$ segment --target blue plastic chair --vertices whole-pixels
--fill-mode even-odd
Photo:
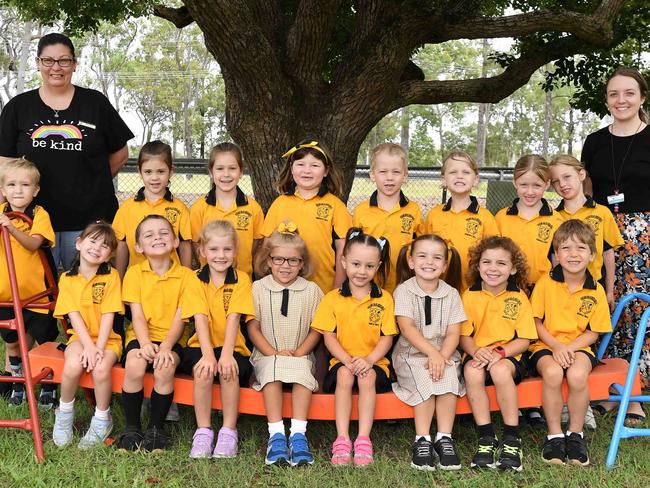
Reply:
[[[613,402],[619,402],[619,407],[608,453],[606,460],[606,470],[611,470],[614,465],[621,437],[622,438],[641,437],[650,436],[650,429],[644,428],[631,428],[624,425],[625,417],[630,401],[639,402],[650,402],[650,395],[631,396],[631,392],[637,372],[639,359],[645,339],[646,330],[650,319],[650,306],[646,308],[640,319],[628,370],[625,385],[615,384],[611,386],[618,394],[610,395],[609,400]],[[634,293],[625,296],[618,302],[612,317],[612,323],[615,327],[625,306],[634,299],[650,304],[650,295],[643,293]],[[598,360],[602,359],[609,344],[612,333],[604,335],[598,351]]]

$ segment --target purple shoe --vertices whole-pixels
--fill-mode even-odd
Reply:
[[[214,433],[212,429],[208,428],[198,428],[195,432],[193,438],[193,442],[190,454],[190,457],[194,459],[207,458],[211,458],[212,449],[212,445],[214,438]]]
[[[238,435],[237,431],[226,427],[223,427],[219,430],[217,440],[212,457],[217,458],[231,458],[236,457],[238,448]]]

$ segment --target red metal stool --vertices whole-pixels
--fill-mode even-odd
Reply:
[[[33,308],[53,310],[58,292],[57,284],[45,253],[42,249],[38,250],[45,274],[47,289],[33,296],[22,299],[20,298],[9,233],[5,227],[0,227],[6,256],[12,300],[11,302],[0,302],[0,307],[13,307],[14,313],[14,319],[0,321],[0,328],[13,330],[17,332],[24,377],[0,376],[0,382],[23,383],[26,391],[30,417],[26,419],[12,420],[0,419],[0,428],[16,428],[32,431],[37,460],[40,463],[44,461],[44,454],[39,415],[35,394],[35,385],[39,383],[51,383],[45,378],[53,372],[51,368],[45,366],[37,375],[32,375],[29,358],[23,314],[23,308]],[[20,218],[31,226],[33,222],[27,215],[17,212],[10,212],[6,214],[10,219]],[[49,302],[35,303],[45,297],[49,297]]]

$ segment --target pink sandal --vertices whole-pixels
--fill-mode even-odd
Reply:
[[[354,464],[358,467],[363,467],[368,465],[373,462],[373,449],[371,439],[367,436],[358,436],[354,443]]]
[[[332,446],[332,453],[331,464],[337,466],[347,465],[351,463],[352,459],[352,442],[348,439],[341,436],[337,437]]]

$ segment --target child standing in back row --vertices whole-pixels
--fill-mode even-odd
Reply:
[[[345,235],[351,225],[351,218],[344,203],[340,200],[341,180],[330,153],[319,141],[305,140],[288,150],[283,156],[286,162],[279,176],[278,189],[281,194],[273,203],[269,209],[265,219],[262,234],[267,238],[289,215],[301,231],[301,234],[317,267],[313,280],[325,293],[338,286],[343,282],[345,274],[339,263],[342,250],[345,243]]]
[[[368,200],[362,202],[354,209],[353,226],[362,228],[365,233],[378,238],[384,236],[390,243],[391,252],[389,272],[386,283],[377,283],[383,288],[392,293],[396,285],[396,273],[397,257],[402,246],[413,239],[419,231],[422,224],[422,214],[418,204],[406,198],[401,189],[406,180],[408,172],[406,151],[400,145],[392,143],[383,143],[372,149],[370,159],[370,178],[375,184],[377,189]]]

